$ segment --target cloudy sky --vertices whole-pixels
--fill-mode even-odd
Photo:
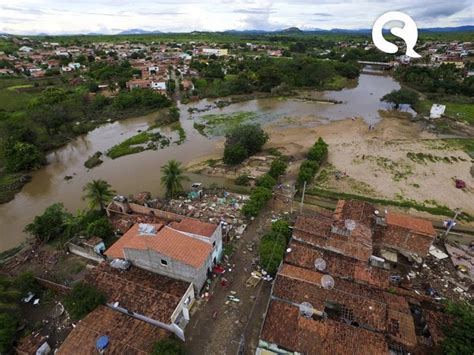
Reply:
[[[134,28],[175,32],[186,32],[196,30],[206,30],[213,31],[255,29],[272,30],[296,26],[302,29],[361,28],[370,28],[377,17],[385,12],[395,10],[403,11],[414,18],[419,27],[444,27],[474,24],[474,0],[468,0],[365,0],[361,1],[355,0],[338,1],[332,0],[293,0],[289,1],[273,0],[212,0],[208,1],[192,0],[7,0],[0,0],[0,32],[19,34],[35,34],[39,33],[64,34],[97,32],[111,34]]]

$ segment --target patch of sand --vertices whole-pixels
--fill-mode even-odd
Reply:
[[[473,191],[474,180],[470,173],[471,159],[465,152],[451,148],[442,150],[436,148],[434,144],[428,144],[430,140],[437,140],[436,135],[421,130],[419,125],[408,120],[392,117],[386,117],[376,126],[375,130],[369,131],[366,123],[362,119],[338,121],[315,127],[282,128],[269,127],[270,139],[268,146],[280,149],[283,154],[291,155],[298,159],[303,159],[307,151],[320,135],[329,145],[328,162],[338,170],[345,172],[353,179],[368,185],[377,195],[390,199],[402,198],[415,200],[419,202],[432,201],[453,208],[459,208],[470,214],[474,214]],[[459,161],[448,163],[443,161],[433,162],[415,162],[407,157],[407,153],[419,153],[430,154],[439,158],[455,156]],[[470,188],[464,190],[456,189],[454,182],[455,177],[464,180]],[[344,192],[354,192],[346,190],[347,186],[341,186]]]

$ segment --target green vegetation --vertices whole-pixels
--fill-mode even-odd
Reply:
[[[94,180],[86,184],[83,190],[85,193],[83,199],[87,201],[89,208],[94,209],[98,207],[102,211],[104,211],[107,204],[111,202],[115,194],[115,192],[111,187],[109,183],[103,180],[99,179],[100,180]]]
[[[426,164],[427,161],[434,163],[437,162],[442,162],[451,164],[460,161],[465,161],[467,160],[461,157],[452,156],[448,157],[448,156],[443,157],[437,156],[431,154],[419,153],[408,152],[406,155],[411,160],[418,163]]]
[[[181,162],[174,160],[169,160],[166,165],[161,168],[162,175],[161,180],[161,185],[166,189],[166,193],[167,197],[174,197],[183,190],[182,182],[188,179],[184,174],[184,172],[181,166]]]
[[[248,175],[246,174],[238,176],[235,180],[235,184],[241,186],[249,186],[250,184],[250,179]]]
[[[320,137],[309,151],[306,160],[301,164],[299,173],[297,179],[297,183],[300,187],[303,186],[304,182],[309,183],[313,179],[321,165],[323,164],[327,157],[328,151],[328,146],[321,137]]]
[[[273,161],[271,165],[269,170],[268,175],[275,179],[278,179],[278,177],[284,174],[288,166],[287,161],[286,163],[286,158],[282,157],[279,157]]]
[[[85,167],[89,169],[91,169],[103,163],[103,161],[99,158],[103,155],[102,154],[101,152],[96,152],[95,154],[88,158],[84,164]]]
[[[31,180],[30,176],[19,173],[0,173],[0,204],[5,203],[13,199],[15,194],[24,186],[24,184]]]
[[[33,221],[25,227],[25,231],[35,237],[44,242],[54,243],[61,247],[64,242],[77,235],[90,236],[97,236],[103,239],[107,246],[114,234],[112,226],[102,210],[97,210],[79,211],[74,215],[65,210],[63,204],[57,203],[46,208],[43,214],[35,217]]]
[[[198,130],[202,134],[206,136],[209,135],[215,135],[213,136],[223,135],[228,132],[234,129],[245,122],[252,120],[256,117],[256,113],[252,112],[232,112],[234,113],[218,114],[208,114],[201,117],[203,123],[194,123],[194,128]]]
[[[279,266],[284,258],[286,246],[290,239],[291,235],[291,231],[289,227],[289,223],[285,220],[278,220],[272,224],[271,231],[262,237],[259,250],[260,260],[260,264],[262,268],[272,275],[276,274]]]
[[[245,202],[245,203],[242,209],[243,214],[248,217],[256,217],[260,211],[271,197],[273,193],[268,188],[262,187],[257,187],[252,190],[249,200]]]
[[[276,184],[277,180],[268,174],[265,174],[260,177],[256,179],[256,186],[258,186],[266,188],[271,190]]]
[[[41,295],[41,289],[31,273],[24,273],[14,278],[10,278],[0,274],[0,354],[8,354],[13,353],[13,346],[18,334],[17,329],[20,324],[20,320],[19,305],[22,297],[24,297],[28,292],[32,292],[36,295]]]
[[[79,320],[92,311],[100,305],[105,304],[106,300],[106,296],[101,292],[91,285],[82,282],[75,284],[70,295],[65,298],[64,302],[65,306],[71,318],[75,320]]]
[[[454,303],[450,302],[446,307],[446,313],[454,317],[452,324],[445,324],[443,330],[445,337],[442,345],[444,354],[452,355],[463,354],[474,354],[474,335],[472,330],[474,329],[474,306],[467,302],[462,302]]]
[[[474,138],[469,138],[461,139],[463,138],[459,138],[457,139],[445,139],[444,142],[453,147],[464,150],[465,152],[471,156],[471,158],[474,158]]]
[[[225,164],[235,165],[242,162],[250,156],[260,151],[269,138],[268,134],[264,132],[260,125],[252,125],[241,125],[235,128],[226,135],[226,139],[223,160]]]
[[[169,338],[161,340],[155,344],[152,353],[152,355],[185,355],[186,353],[182,342],[173,338]]]
[[[63,203],[56,203],[46,208],[42,215],[36,216],[33,221],[25,227],[25,231],[42,241],[46,242],[58,239],[62,236],[66,229],[66,222],[70,215],[64,208]]]
[[[195,129],[202,135],[206,137],[207,137],[207,135],[205,131],[206,129],[206,125],[204,124],[202,124],[195,122],[193,124],[194,129]]]
[[[381,99],[381,101],[389,102],[394,105],[395,109],[397,109],[403,104],[407,104],[411,106],[415,106],[418,103],[419,97],[418,93],[412,90],[402,88],[402,89],[398,90],[394,90],[388,94],[384,95]]]
[[[106,153],[106,155],[113,159],[118,158],[122,156],[139,153],[145,150],[155,150],[159,148],[157,147],[164,148],[170,144],[170,139],[157,132],[153,132],[148,131],[144,132],[141,132],[110,148]],[[185,134],[184,137],[185,140]]]
[[[427,202],[431,202],[431,206],[426,203],[422,203],[412,200],[398,199],[400,200],[391,200],[358,195],[328,190],[316,187],[306,190],[307,195],[313,195],[337,200],[342,199],[350,200],[350,199],[366,201],[374,204],[378,204],[384,206],[392,206],[404,208],[412,208],[420,211],[427,212],[433,215],[450,216],[453,214],[452,210],[445,206],[432,204],[433,201],[425,201]],[[474,217],[463,212],[458,218],[467,222],[474,221]]]

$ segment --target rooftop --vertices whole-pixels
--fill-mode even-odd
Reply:
[[[109,337],[109,343],[106,353],[111,354],[143,355],[151,353],[154,343],[162,339],[169,337],[171,333],[163,329],[132,317],[104,306],[99,306],[78,323],[58,350],[57,355],[68,355],[72,354],[81,355],[86,355],[98,353],[96,349],[96,342],[98,338],[105,335]]]
[[[170,278],[133,267],[131,267],[129,271],[123,272],[113,269],[104,262],[90,271],[86,276],[86,282],[92,284],[107,295],[107,303],[113,303],[118,302],[120,307],[143,315],[166,324],[170,323],[171,317],[185,293],[189,285],[185,282],[176,280]]]
[[[212,251],[212,245],[200,240],[194,238],[172,228],[158,224],[148,224],[156,229],[156,234],[144,234],[139,231],[140,224],[136,223],[116,242],[105,252],[105,255],[115,258],[125,258],[124,249],[149,250],[153,250],[169,257],[180,261],[195,268],[200,268],[205,262]],[[182,226],[186,226],[185,222]]]
[[[326,263],[326,267],[324,271],[335,276],[339,276],[351,279],[357,282],[363,282],[381,288],[388,288],[390,272],[380,268],[369,266],[367,262],[357,261],[350,257],[341,255],[335,252],[311,246],[307,244],[292,240],[288,246],[291,250],[285,257],[285,262],[289,264],[312,270],[315,270],[315,260],[319,258],[323,259]]]
[[[424,235],[431,236],[435,236],[436,232],[433,227],[432,222],[425,220],[402,214],[390,212],[386,216],[385,218],[387,225],[398,226]]]
[[[292,351],[296,351],[307,354],[344,354],[348,352],[356,354],[388,354],[388,345],[383,335],[329,319],[320,319],[306,318],[300,314],[298,307],[278,300],[271,300],[261,335],[261,339],[268,342],[277,344],[281,347]]]

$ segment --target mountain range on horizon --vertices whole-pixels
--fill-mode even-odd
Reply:
[[[329,30],[317,28],[303,30],[296,27],[290,27],[285,29],[275,30],[238,30],[216,31],[198,31],[182,32],[185,33],[218,33],[241,34],[273,34],[283,33],[287,34],[306,33],[337,33],[370,34],[372,30],[370,28],[354,29],[335,28]],[[169,32],[157,30],[146,30],[138,28],[124,30],[114,34],[109,34],[97,32],[70,34],[66,35],[86,35],[90,36],[105,35],[141,35],[175,33],[177,32]],[[418,31],[422,33],[431,32],[435,33],[438,32],[474,32],[474,25],[463,25],[465,26],[449,27],[443,27],[421,28]],[[56,34],[54,35],[42,32],[36,35],[26,35],[29,36],[60,36],[65,34]],[[0,33],[0,35],[6,35],[10,33]]]

